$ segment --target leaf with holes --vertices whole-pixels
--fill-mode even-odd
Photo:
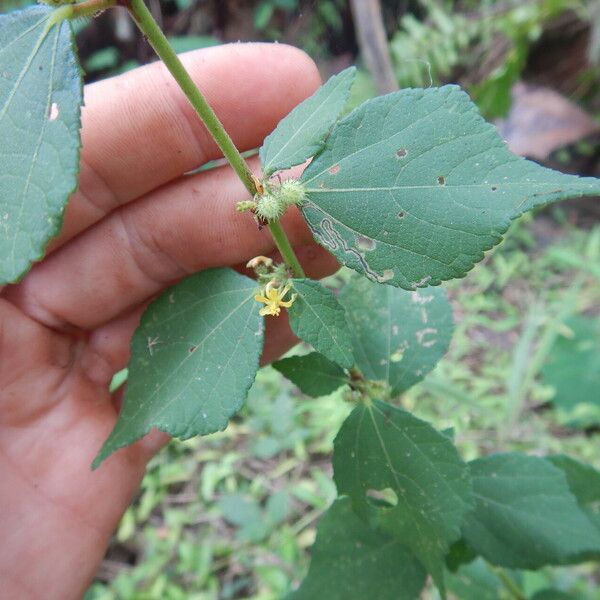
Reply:
[[[118,422],[94,461],[95,468],[114,451],[137,440],[155,428],[181,439],[207,434],[224,429],[230,417],[240,409],[256,374],[263,343],[263,321],[253,297],[256,292],[256,282],[229,269],[211,269],[189,277],[167,290],[148,307],[133,338],[127,389]]]
[[[327,358],[345,368],[353,367],[353,360],[349,330],[344,311],[332,292],[328,290],[317,282],[309,279],[292,279],[296,299],[288,310],[290,327],[299,338],[308,343]]]
[[[320,397],[331,393],[348,382],[348,377],[342,368],[317,352],[302,356],[294,356],[277,361],[272,366],[298,387],[304,394],[314,397]]]
[[[511,568],[534,569],[547,565],[576,563],[588,556],[600,553],[600,532],[578,505],[570,489],[564,473],[546,459],[513,453],[493,455],[473,461],[469,464],[472,475],[476,506],[466,519],[463,528],[466,541],[475,551],[494,564]]]
[[[301,164],[313,156],[323,147],[327,134],[344,109],[356,72],[355,67],[351,67],[332,77],[310,97],[297,106],[290,114],[280,121],[276,128],[265,140],[259,152],[265,178],[271,176],[274,172]]]
[[[346,317],[350,328],[356,365],[367,379],[383,381],[389,385],[393,395],[399,394],[418,382],[431,371],[447,350],[453,330],[452,309],[443,288],[433,288],[411,292],[370,282],[361,277],[354,277],[340,292],[340,302],[346,311]]]
[[[33,262],[41,258],[50,239],[59,231],[65,206],[76,186],[79,169],[80,127],[80,108],[82,101],[82,84],[70,23],[49,26],[50,7],[36,6],[0,17],[0,285],[16,281],[26,273]]]
[[[308,574],[297,591],[287,596],[285,600],[363,600],[370,597],[379,600],[417,600],[425,583],[425,572],[404,546],[390,535],[370,527],[353,512],[348,498],[343,498],[335,501],[319,522],[316,541],[312,549],[312,558]]]
[[[343,263],[373,280],[411,290],[465,275],[483,256],[484,251],[497,244],[513,218],[534,207],[572,197],[600,195],[600,180],[560,174],[511,154],[493,126],[484,121],[467,95],[454,85],[422,90],[404,90],[368,101],[335,125],[323,150],[304,171],[301,180],[306,188],[307,198],[302,211],[318,241]]]
[[[472,503],[471,485],[468,467],[460,458],[451,440],[425,422],[402,410],[380,401],[375,401],[357,407],[345,421],[335,440],[333,457],[334,477],[339,493],[350,496],[354,509],[361,517],[366,518],[373,504],[372,499],[394,495],[393,508],[379,508],[379,522],[384,529],[393,534],[410,549],[432,576],[439,588],[443,591],[444,559],[451,543],[460,538],[460,526]]]

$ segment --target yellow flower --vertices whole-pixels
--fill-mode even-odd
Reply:
[[[264,291],[264,295],[258,294],[254,297],[256,301],[264,303],[266,306],[262,308],[259,313],[262,316],[270,315],[273,316],[279,316],[282,307],[289,308],[293,303],[297,294],[293,294],[290,300],[284,302],[284,298],[291,288],[290,284],[286,285],[283,289],[278,288],[274,286],[274,282],[270,281],[266,286]]]

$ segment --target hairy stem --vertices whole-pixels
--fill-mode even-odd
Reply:
[[[120,0],[127,8],[138,26],[181,88],[202,121],[232,167],[251,195],[255,195],[258,191],[250,169],[231,139],[229,135],[215,113],[191,78],[159,26],[142,0]],[[285,262],[297,277],[304,277],[303,271],[284,231],[279,222],[269,223],[269,229],[278,248]]]
[[[118,0],[87,0],[77,4],[66,4],[58,6],[51,14],[46,25],[46,33],[54,26],[58,25],[67,19],[71,19],[92,17],[104,10],[116,6]]]

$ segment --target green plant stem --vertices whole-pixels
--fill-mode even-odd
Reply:
[[[496,574],[501,581],[505,588],[511,595],[515,600],[528,600],[524,593],[516,583],[502,568],[496,567],[488,563],[488,567]]]
[[[135,22],[179,85],[213,138],[236,173],[252,196],[258,191],[251,171],[215,113],[191,78],[143,0],[121,0],[121,3],[126,5]],[[279,221],[269,223],[268,227],[279,250],[284,260],[296,277],[304,277],[304,273],[287,237]]]
[[[190,102],[211,135],[249,192],[254,195],[256,190],[251,171],[213,110],[191,78],[143,0],[130,0],[126,5],[136,23],[178,84]]]
[[[283,259],[290,268],[294,276],[300,278],[304,278],[305,276],[304,272],[297,258],[281,224],[280,221],[272,221],[268,226],[271,234],[281,254]]]
[[[46,25],[46,31],[68,19],[85,18],[94,16],[105,9],[113,7],[117,4],[117,0],[87,0],[77,4],[66,4],[58,6],[51,14]]]
[[[87,0],[78,4],[69,5],[72,10],[72,16],[68,18],[91,17],[108,8],[116,6],[118,0]]]

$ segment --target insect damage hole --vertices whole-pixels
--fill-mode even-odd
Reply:
[[[337,174],[340,170],[340,166],[341,165],[337,164],[332,166],[328,169],[328,173],[331,175],[333,175]]]
[[[402,210],[397,213],[397,215],[398,219],[402,219],[406,216],[406,212]]]
[[[48,119],[51,121],[55,121],[59,116],[60,112],[59,107],[57,103],[52,103],[49,109],[48,114]]]
[[[446,181],[444,176],[442,175],[441,175],[437,177],[437,181],[439,185],[443,186],[446,185]]]
[[[367,490],[366,494],[367,500],[370,504],[383,508],[392,508],[398,505],[398,497],[395,491],[390,488],[386,488],[381,490],[371,489]]]
[[[407,156],[408,152],[405,148],[401,148],[396,151],[396,157],[399,158],[403,158]]]

